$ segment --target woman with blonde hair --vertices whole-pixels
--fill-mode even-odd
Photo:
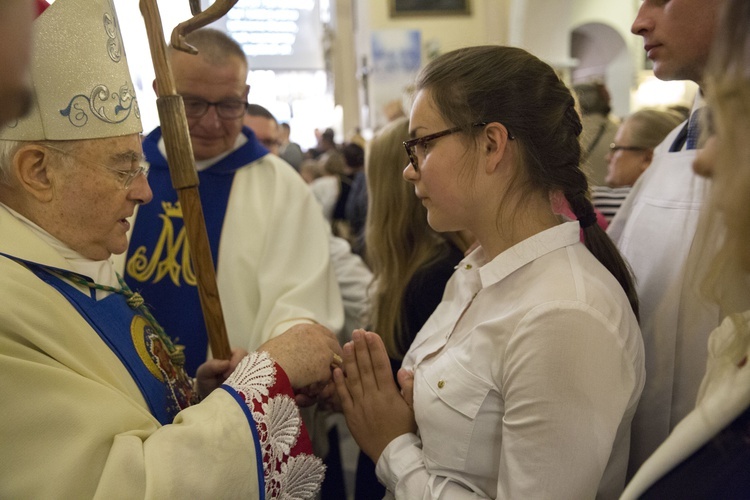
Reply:
[[[373,303],[370,325],[383,339],[390,358],[401,361],[415,335],[440,301],[444,285],[469,244],[469,236],[451,232],[438,233],[427,224],[427,210],[414,195],[412,186],[402,180],[401,171],[410,162],[401,143],[408,138],[408,118],[402,117],[386,125],[372,141],[366,163],[368,194],[368,216],[366,226],[366,258],[374,274],[373,291]]]
[[[368,212],[365,230],[366,259],[373,272],[374,278],[371,290],[372,306],[369,323],[372,330],[378,332],[383,340],[390,358],[394,377],[412,341],[424,323],[441,301],[445,285],[468,246],[468,237],[453,233],[438,233],[428,225],[426,209],[414,195],[413,189],[400,175],[409,160],[401,143],[409,138],[407,117],[400,117],[387,124],[371,142],[366,161],[366,179],[368,190]],[[374,475],[374,463],[362,454],[358,463],[356,493],[357,500],[383,498],[385,491]]]
[[[750,493],[750,340],[750,208],[747,201],[750,190],[750,34],[750,3],[746,0],[726,0],[705,80],[705,96],[713,119],[706,121],[711,135],[694,161],[694,171],[712,178],[711,194],[696,239],[702,249],[687,266],[688,278],[700,286],[706,297],[719,305],[726,320],[709,336],[707,370],[702,382],[695,409],[676,426],[668,438],[640,468],[623,494],[622,499],[645,498],[697,498],[746,499]]]

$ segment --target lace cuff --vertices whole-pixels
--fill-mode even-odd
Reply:
[[[225,384],[238,394],[247,406],[256,426],[263,469],[266,498],[294,498],[305,499],[314,498],[319,489],[324,477],[325,467],[320,459],[312,454],[312,446],[295,401],[292,387],[282,368],[273,361],[266,352],[253,352],[243,359]]]

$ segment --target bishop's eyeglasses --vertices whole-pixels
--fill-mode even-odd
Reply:
[[[127,159],[132,163],[138,163],[137,167],[130,169],[123,169],[107,165],[94,161],[86,159],[82,159],[73,153],[51,145],[45,144],[44,147],[55,151],[63,155],[77,159],[83,163],[87,163],[109,171],[114,173],[118,180],[121,189],[129,189],[136,178],[141,175],[147,178],[150,169],[149,165],[141,158],[137,158]]]

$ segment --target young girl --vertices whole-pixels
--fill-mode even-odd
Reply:
[[[435,59],[419,75],[410,120],[411,140],[404,143],[411,159],[403,174],[428,212],[429,226],[438,231],[470,231],[481,245],[461,262],[446,288],[442,302],[418,334],[402,364],[414,374],[411,380],[403,369],[398,378],[404,387],[403,398],[392,379],[385,350],[377,335],[358,331],[344,349],[344,370],[335,369],[336,384],[348,425],[361,448],[376,462],[378,478],[396,498],[614,498],[623,490],[627,462],[630,424],[644,381],[643,350],[631,277],[614,246],[597,224],[584,173],[579,169],[581,124],[572,96],[551,67],[521,49],[488,45],[457,50]],[[550,198],[562,194],[579,221],[565,222],[553,213]],[[582,227],[585,244],[578,237]]]
[[[366,165],[369,207],[366,225],[366,256],[373,272],[372,307],[369,326],[382,337],[391,362],[394,377],[413,339],[440,302],[447,282],[468,247],[469,236],[456,233],[437,233],[427,224],[426,211],[414,194],[411,186],[404,182],[400,174],[405,164],[409,161],[402,144],[409,139],[408,117],[402,117],[390,122],[371,140]],[[356,469],[356,500],[382,499],[385,492],[375,475],[375,465],[362,453]]]

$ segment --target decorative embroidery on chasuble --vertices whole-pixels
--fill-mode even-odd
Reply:
[[[312,454],[312,447],[302,422],[298,407],[292,398],[275,390],[289,384],[285,376],[277,378],[276,365],[266,352],[254,352],[245,357],[235,371],[225,383],[244,401],[256,424],[260,455],[258,462],[263,464],[262,476],[264,477],[266,498],[283,498],[306,499],[314,498],[319,489],[324,477],[325,467],[320,459]]]
[[[191,381],[184,369],[184,355],[181,347],[174,344],[144,304],[142,297],[130,290],[126,283],[118,276],[120,288],[95,283],[86,277],[67,270],[52,268],[3,254],[26,267],[39,278],[59,292],[91,327],[129,372],[142,394],[153,416],[162,424],[171,423],[178,412],[198,401]],[[111,292],[109,296],[96,301],[96,290]],[[83,293],[65,280],[90,289],[90,294]]]
[[[151,203],[140,206],[130,239],[124,278],[130,287],[141,294],[164,329],[177,342],[185,346],[187,373],[194,377],[198,366],[206,360],[208,349],[207,333],[197,287],[197,281],[190,257],[190,251],[177,192],[172,185],[167,161],[158,148],[162,132],[158,127],[143,140],[143,151],[150,165],[149,181],[154,197]],[[246,128],[247,143],[210,167],[198,173],[200,185],[199,193],[214,266],[218,265],[219,244],[235,172],[267,153]]]
[[[165,384],[167,391],[167,410],[172,418],[183,409],[197,402],[197,395],[194,390],[191,379],[187,375],[182,366],[176,366],[173,360],[174,354],[170,354],[170,350],[151,323],[144,316],[136,315],[132,320],[130,329],[131,337],[135,349],[144,365],[152,375]]]
[[[195,376],[197,369],[206,359],[208,351],[207,333],[201,308],[196,276],[192,265],[189,245],[183,221],[183,216],[179,201],[164,201],[140,207],[132,236],[124,274],[125,280],[131,288],[139,291],[166,332],[178,343],[185,346],[186,359],[185,367],[189,376]],[[157,173],[152,170],[149,181],[153,182],[153,177],[164,177],[161,182],[170,182],[166,171]]]

